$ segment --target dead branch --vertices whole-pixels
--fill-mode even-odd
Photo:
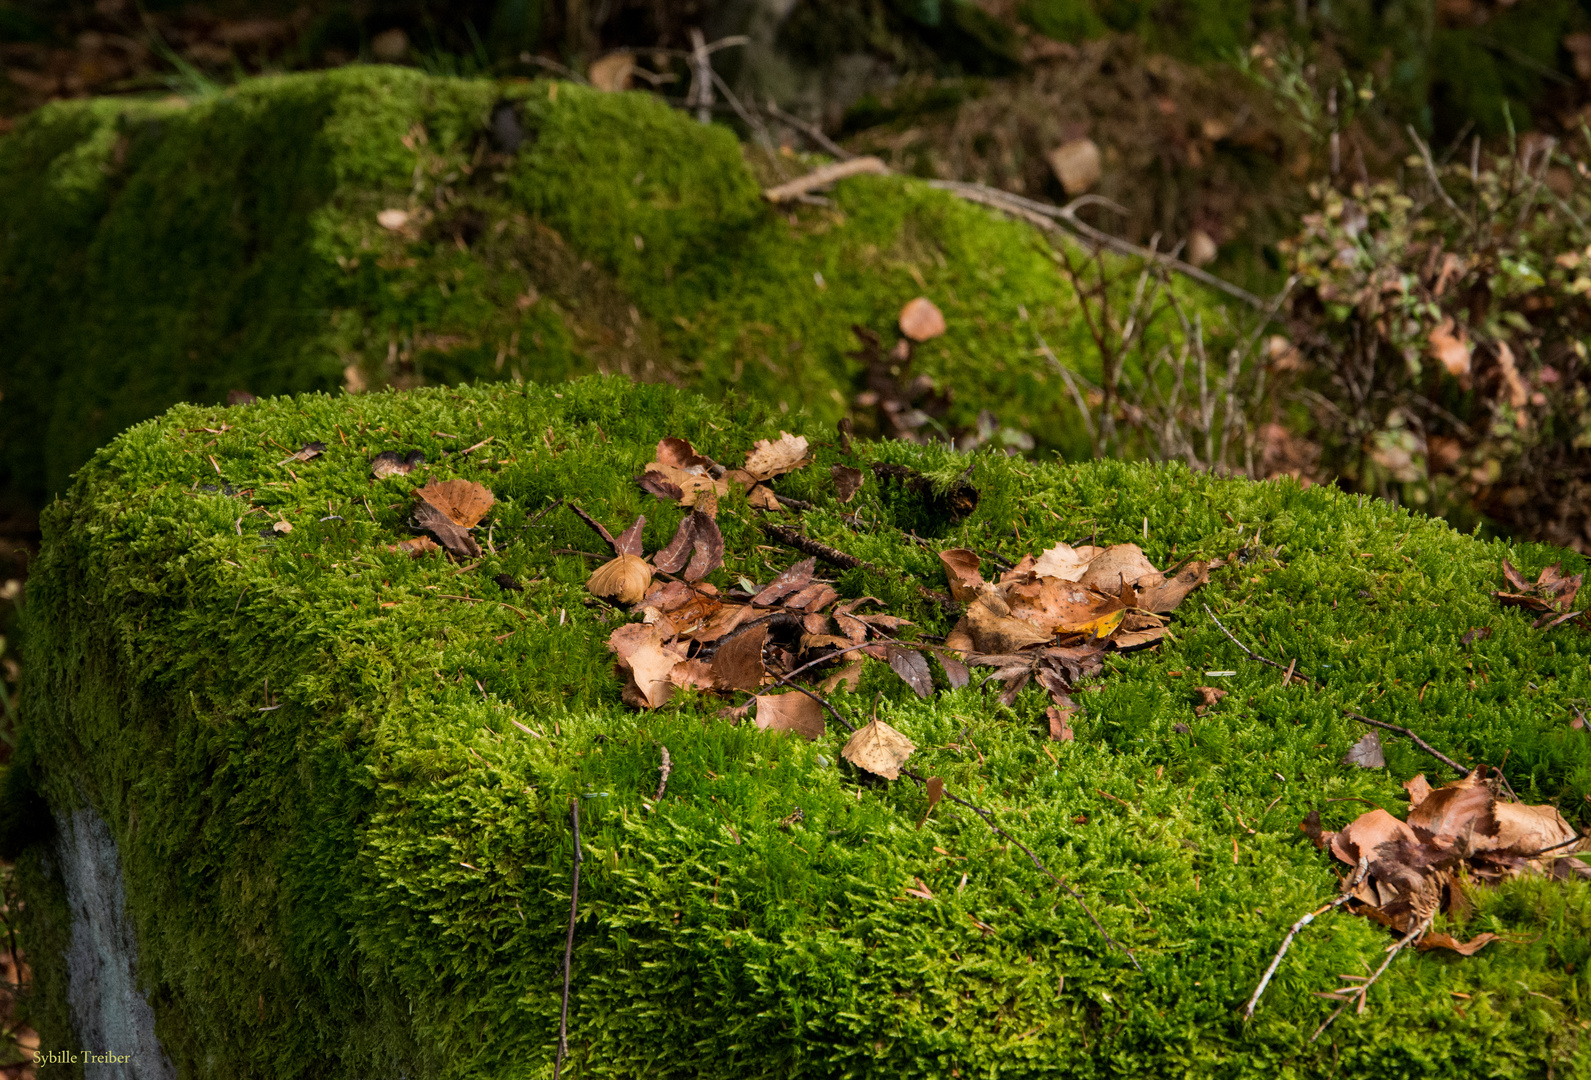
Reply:
[[[1358,1003],[1356,1011],[1362,1013],[1365,1009],[1368,990],[1375,983],[1405,946],[1418,940],[1429,928],[1436,914],[1435,907],[1424,920],[1414,927],[1401,939],[1387,950],[1388,955],[1381,965],[1366,982],[1355,988],[1345,1001],[1317,1029],[1310,1039],[1311,1043],[1317,1041],[1320,1035],[1346,1010],[1347,1006],[1357,998]]]
[[[1262,298],[1172,255],[1156,252],[1093,227],[1076,216],[1076,210],[1086,205],[1105,202],[1096,196],[1085,196],[1062,207],[1058,207],[975,183],[931,180],[928,186],[950,192],[970,201],[981,203],[1052,229],[1059,227],[1094,243],[1120,253],[1159,263],[1185,276],[1223,292],[1262,312],[1268,305]]]
[[[840,161],[848,161],[858,156],[845,149],[826,135],[819,126],[784,111],[770,98],[767,103],[767,110],[771,116],[795,128],[810,139],[823,150]]]
[[[1297,934],[1317,917],[1342,905],[1351,899],[1354,891],[1367,875],[1369,863],[1368,856],[1362,855],[1354,876],[1337,899],[1306,914],[1292,925],[1244,1009],[1243,1014],[1245,1020],[1251,1019],[1261,996],[1264,992]]]
[[[776,204],[792,201],[816,189],[848,177],[865,174],[886,174],[891,172],[881,159],[873,156],[853,158],[824,166],[804,176],[764,191],[762,196],[770,202]]]

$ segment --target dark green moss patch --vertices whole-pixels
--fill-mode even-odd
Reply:
[[[1403,955],[1371,995],[1370,1009],[1307,1041],[1331,1005],[1310,995],[1379,962],[1386,932],[1353,917],[1328,919],[1302,934],[1250,1026],[1235,1016],[1288,924],[1334,892],[1335,870],[1296,828],[1310,808],[1338,827],[1371,803],[1402,813],[1401,781],[1434,765],[1405,741],[1387,738],[1385,771],[1338,764],[1359,734],[1344,706],[1411,727],[1462,762],[1502,761],[1522,799],[1556,804],[1581,829],[1591,806],[1591,740],[1568,723],[1591,689],[1591,636],[1565,627],[1546,635],[1488,598],[1505,555],[1528,574],[1565,555],[1545,548],[1484,543],[1383,505],[1285,483],[1253,484],[1113,462],[1065,467],[895,444],[858,444],[858,458],[953,478],[971,467],[980,502],[942,541],[1015,558],[1060,540],[1139,541],[1154,561],[1245,551],[1186,602],[1159,651],[1114,657],[1075,721],[1076,742],[1045,745],[1044,698],[1030,689],[1007,709],[972,687],[920,701],[880,663],[836,707],[859,717],[882,692],[879,714],[920,746],[911,764],[982,803],[1074,885],[1145,967],[1141,975],[1105,946],[1079,909],[972,816],[943,802],[919,832],[925,797],[906,782],[867,786],[838,758],[839,732],[812,744],[713,718],[719,704],[684,695],[651,714],[623,707],[604,642],[620,618],[583,590],[592,537],[567,510],[534,516],[562,496],[618,522],[645,511],[648,550],[668,540],[681,514],[630,481],[662,435],[680,436],[725,462],[783,426],[814,438],[817,463],[778,482],[782,492],[817,504],[799,522],[806,533],[892,570],[839,575],[844,595],[875,594],[930,635],[949,627],[913,586],[944,587],[935,552],[900,533],[921,509],[871,480],[842,516],[826,477],[840,454],[817,423],[757,407],[731,412],[675,390],[611,379],[536,386],[283,398],[234,409],[183,405],[100,450],[45,519],[46,545],[29,584],[25,714],[40,755],[39,787],[57,813],[92,802],[117,836],[157,1029],[180,1072],[218,1076],[517,1076],[547,1068],[555,1049],[570,860],[568,801],[580,798],[586,847],[569,1040],[577,1072],[593,1076],[1399,1076],[1455,1073],[1482,1059],[1498,1077],[1585,1071],[1591,891],[1583,884],[1521,880],[1481,894],[1465,927],[1507,937],[1472,959]],[[457,476],[487,483],[498,498],[483,533],[502,549],[473,568],[393,554],[416,483]],[[712,581],[765,580],[799,556],[769,544],[742,501],[720,507],[728,560]],[[27,874],[41,988],[60,987],[48,964],[63,915],[43,870]],[[1204,603],[1255,647],[1325,678],[1317,692],[1244,658],[1203,612]],[[371,481],[367,461],[386,449],[426,453],[414,475]],[[1205,670],[1236,670],[1218,707],[1193,714]],[[39,1010],[43,1041],[71,1045],[59,1008]],[[666,798],[652,806],[661,746],[674,760]],[[310,440],[329,448],[315,461],[277,464]],[[1483,624],[1495,633],[1464,647],[1460,636]],[[273,540],[258,531],[278,519],[294,527]],[[905,895],[919,878],[936,900]]]
[[[1041,332],[1063,360],[1087,374],[1098,366],[1072,289],[1032,230],[904,178],[857,178],[840,185],[831,205],[780,213],[759,199],[759,182],[729,130],[702,126],[645,94],[604,95],[576,85],[432,79],[408,69],[357,66],[320,74],[256,79],[194,102],[105,100],[52,104],[0,140],[0,317],[7,359],[0,380],[8,421],[0,435],[0,489],[10,501],[40,505],[99,444],[178,401],[223,402],[233,389],[266,394],[513,380],[552,382],[597,371],[691,385],[716,398],[752,398],[833,421],[866,383],[852,324],[895,337],[894,319],[905,300],[927,293],[944,309],[951,332],[918,350],[911,371],[951,396],[946,428],[968,429],[985,408],[1050,448],[1087,453],[1066,386],[1035,348]],[[782,158],[766,167],[795,175],[808,164]]]

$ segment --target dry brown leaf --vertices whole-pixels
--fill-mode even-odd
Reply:
[[[980,560],[976,552],[963,548],[954,548],[941,551],[938,556],[945,570],[952,598],[961,603],[967,603],[976,599],[985,586],[980,571]]]
[[[1041,577],[1048,577],[1067,582],[1079,582],[1087,571],[1091,561],[1105,550],[1088,545],[1076,550],[1066,543],[1060,543],[1042,552],[1032,565],[1032,572]]]
[[[809,585],[815,572],[816,561],[814,557],[794,564],[779,574],[766,586],[756,593],[752,600],[753,605],[769,606]]]
[[[941,653],[938,657],[946,675],[947,680],[952,689],[958,689],[967,686],[970,681],[970,672],[965,665],[953,657]]]
[[[1014,653],[1025,647],[1048,642],[1051,635],[1035,628],[1026,621],[997,613],[987,595],[968,605],[965,616],[958,628],[964,625],[970,642],[976,652],[1000,654]],[[959,643],[954,644],[947,637],[946,645],[964,652]]]
[[[810,460],[807,456],[808,442],[804,436],[794,436],[782,431],[778,440],[758,440],[747,454],[744,471],[757,481],[765,481],[810,464]]]
[[[755,616],[752,608],[745,605],[725,605],[711,617],[703,628],[692,635],[695,640],[705,642],[717,640],[734,629],[743,621]]]
[[[1479,850],[1491,850],[1496,835],[1497,824],[1492,812],[1494,796],[1478,770],[1468,776],[1433,791],[1409,812],[1408,823],[1425,840],[1439,848],[1453,850],[1462,857]]]
[[[1168,632],[1166,627],[1161,626],[1138,631],[1120,632],[1113,635],[1109,640],[1110,645],[1119,651],[1124,651],[1144,647],[1155,643],[1165,637]]]
[[[769,511],[779,511],[782,506],[774,492],[764,484],[757,483],[750,487],[747,493],[747,503],[751,508]]]
[[[1090,624],[1103,613],[1120,606],[1117,602],[1085,589],[1076,584],[1054,577],[1038,577],[1026,582],[1018,582],[1007,585],[1004,593],[1011,617],[1019,619],[1050,635],[1062,627],[1075,627]]]
[[[655,494],[668,490],[661,485],[667,484],[679,489],[681,493],[678,500],[684,506],[694,506],[707,492],[716,497],[722,497],[728,494],[729,480],[688,471],[677,467],[654,462],[647,466],[642,479],[650,482],[642,486]]]
[[[1069,723],[1070,719],[1076,712],[1075,704],[1066,706],[1052,705],[1046,711],[1049,727],[1049,736],[1052,741],[1071,741],[1075,740],[1075,734]]]
[[[1068,196],[1075,197],[1089,190],[1099,181],[1102,175],[1102,160],[1099,148],[1091,139],[1084,137],[1067,141],[1045,155],[1053,172]]]
[[[716,689],[714,677],[710,666],[707,662],[695,659],[691,659],[678,662],[669,672],[669,680],[674,686],[682,688],[691,687],[706,690]]]
[[[668,701],[675,688],[670,676],[676,666],[685,660],[684,656],[674,648],[652,641],[645,641],[633,645],[616,663],[616,673],[627,682],[622,695],[626,702],[638,708],[659,708]]]
[[[1467,942],[1461,942],[1449,934],[1438,932],[1428,932],[1415,944],[1419,950],[1426,951],[1439,948],[1449,950],[1466,957],[1475,955],[1481,948],[1495,941],[1501,940],[1498,935],[1490,932],[1482,932]]]
[[[917,297],[905,304],[899,315],[899,325],[903,334],[913,341],[922,343],[942,335],[946,332],[946,322],[940,309],[931,301],[924,297]]]
[[[849,503],[863,486],[864,476],[861,470],[844,465],[836,464],[831,467],[831,476],[835,484],[838,501],[843,504]]]
[[[479,483],[460,479],[444,481],[435,481],[417,489],[416,495],[445,514],[449,520],[464,528],[473,528],[494,504],[495,499],[491,491]]]
[[[460,559],[475,558],[481,555],[481,549],[467,529],[450,518],[444,511],[428,501],[421,500],[416,506],[413,516],[415,525],[432,533],[449,553]]]
[[[760,728],[772,731],[794,731],[811,741],[819,738],[825,733],[826,724],[822,709],[817,701],[798,691],[775,695],[760,695],[755,698],[756,708],[755,723]]]
[[[1422,772],[1401,785],[1408,794],[1411,809],[1417,806],[1430,795],[1432,788]]]
[[[588,579],[587,589],[595,595],[621,604],[634,604],[645,597],[652,580],[652,566],[637,555],[620,555],[598,567]]]
[[[1442,323],[1429,332],[1428,341],[1432,357],[1440,362],[1448,373],[1457,378],[1467,377],[1470,371],[1471,363],[1470,347],[1464,339],[1461,328],[1456,335],[1454,319],[1450,316],[1443,319]]]
[[[934,776],[927,779],[924,786],[927,799],[927,806],[917,825],[919,831],[940,800],[943,798],[945,786],[942,777]]]
[[[1209,564],[1205,562],[1194,562],[1180,569],[1173,578],[1163,580],[1158,584],[1143,587],[1137,600],[1137,606],[1146,611],[1163,614],[1174,610],[1193,589],[1208,582]]]
[[[406,475],[419,465],[424,463],[424,455],[416,450],[405,456],[395,451],[387,451],[376,456],[371,462],[371,473],[377,480],[393,475]]]
[[[896,646],[888,646],[888,663],[898,676],[921,698],[927,699],[932,696],[933,691],[931,674],[926,660],[919,651]]]
[[[639,557],[643,555],[642,536],[646,519],[644,515],[639,515],[629,527],[615,539],[614,544],[617,554],[622,555],[627,554]]]
[[[627,50],[617,50],[605,54],[590,63],[588,68],[587,77],[591,85],[597,89],[606,92],[619,92],[629,89],[636,66],[634,54]]]
[[[1118,594],[1123,584],[1131,584],[1146,576],[1158,575],[1159,571],[1150,563],[1137,545],[1128,543],[1110,546],[1091,560],[1086,571],[1079,580],[1081,584],[1105,594],[1114,596]]]
[[[891,780],[898,779],[899,770],[916,747],[906,736],[886,723],[875,719],[852,734],[841,753],[845,759],[858,767]]]
[[[820,685],[822,692],[826,694],[832,693],[843,684],[851,692],[856,692],[859,687],[864,661],[856,660],[847,664],[839,671],[825,679]]]
[[[1227,696],[1230,692],[1224,689],[1206,686],[1199,686],[1194,688],[1201,698],[1201,708],[1208,708],[1214,706],[1223,698]]]
[[[809,585],[787,599],[784,606],[794,611],[815,612],[838,599],[838,593],[828,584],[819,582]]]
[[[766,671],[762,658],[767,629],[766,624],[754,626],[724,641],[713,655],[711,666],[713,680],[719,688],[735,690],[754,690],[760,687]]]
[[[952,629],[945,639],[944,644],[946,648],[962,654],[967,654],[979,651],[972,637],[969,621],[963,616]]]
[[[1385,760],[1382,746],[1378,734],[1374,731],[1369,731],[1343,756],[1342,763],[1372,769],[1385,767]]]
[[[1577,835],[1556,808],[1551,806],[1496,802],[1491,809],[1497,828],[1493,850],[1508,854],[1529,857],[1548,849],[1567,850],[1567,842],[1572,841]]]
[[[420,536],[403,541],[395,545],[389,545],[387,550],[404,553],[416,558],[429,552],[441,550],[440,546],[428,536]]]

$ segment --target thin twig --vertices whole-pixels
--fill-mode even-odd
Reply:
[[[1473,227],[1469,217],[1447,193],[1439,178],[1433,158],[1427,145],[1419,136],[1411,124],[1406,126],[1406,130],[1420,152],[1429,179],[1442,201],[1468,226]]]
[[[1186,276],[1225,293],[1261,311],[1266,310],[1267,302],[1255,294],[1169,254],[1156,252],[1095,228],[1077,217],[1075,212],[1085,205],[1101,203],[1100,198],[1086,196],[1060,207],[1004,192],[982,184],[932,180],[927,182],[930,187],[950,192],[966,199],[1019,215],[1038,224],[1040,219],[1048,220],[1052,226],[1059,223],[1069,230],[1103,247],[1164,265]]]
[[[1408,728],[1370,718],[1344,707],[1344,715],[1369,725],[1398,733],[1407,737],[1418,747],[1462,776],[1468,775],[1470,771],[1436,749]],[[1324,681],[1305,674],[1254,652],[1233,635],[1220,621],[1209,608],[1208,604],[1203,604],[1204,608],[1219,629],[1251,659],[1268,665],[1285,673],[1291,670],[1292,678],[1311,682],[1322,687],[1326,685]]]
[[[857,156],[844,148],[827,136],[818,125],[809,122],[784,111],[770,98],[767,103],[767,110],[771,116],[788,124],[804,134],[826,152],[837,159],[843,161],[849,160]]]
[[[758,522],[758,527],[770,537],[799,551],[842,569],[863,569],[885,576],[897,576],[879,565],[849,554],[810,538],[794,530],[766,522]],[[920,595],[939,605],[948,612],[956,610],[956,602],[950,597],[918,585],[917,590]]]
[[[1258,654],[1254,652],[1245,645],[1228,630],[1213,613],[1207,604],[1203,604],[1204,609],[1224,635],[1235,644],[1248,656],[1255,661],[1263,663],[1285,673],[1290,673],[1293,679],[1306,680],[1321,686],[1325,686],[1324,680],[1320,680]]]
[[[579,831],[579,799],[571,799],[571,818],[574,846],[571,903],[566,943],[558,1056],[555,1065],[554,1080],[559,1080],[567,1051],[567,1036],[572,954],[577,915],[580,872],[582,858]]]
[[[816,189],[846,178],[863,174],[885,174],[890,171],[881,159],[871,156],[853,158],[823,166],[803,176],[764,191],[762,196],[768,201],[775,204],[791,201]]]
[[[1407,934],[1388,950],[1388,955],[1381,965],[1366,982],[1354,988],[1348,999],[1343,1002],[1336,1011],[1324,1021],[1311,1037],[1310,1042],[1314,1043],[1330,1024],[1336,1020],[1356,997],[1358,1002],[1357,1012],[1364,1012],[1368,990],[1375,983],[1405,946],[1418,940],[1428,929],[1435,917],[1436,909],[1434,908],[1421,923],[1411,929]]]
[[[1338,898],[1301,917],[1289,930],[1244,1009],[1243,1014],[1245,1020],[1251,1019],[1261,996],[1264,992],[1297,934],[1317,917],[1346,903],[1367,874],[1369,865],[1368,856],[1361,855],[1355,875]]]
[[[670,755],[666,746],[660,746],[661,752],[661,760],[659,768],[660,778],[658,788],[653,800],[655,803],[662,801],[672,766]]]
[[[1409,738],[1420,748],[1462,776],[1467,776],[1471,770],[1467,769],[1431,746],[1408,728],[1372,719],[1346,708],[1342,711],[1348,717],[1373,726],[1401,734]]]

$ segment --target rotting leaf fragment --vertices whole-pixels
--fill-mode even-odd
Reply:
[[[1369,731],[1343,756],[1342,763],[1375,770],[1386,766],[1382,745],[1377,732]]]
[[[378,455],[372,460],[370,468],[372,476],[378,480],[394,475],[406,475],[415,468],[425,463],[425,455],[419,451],[411,451],[406,456],[396,451],[387,451]]]

